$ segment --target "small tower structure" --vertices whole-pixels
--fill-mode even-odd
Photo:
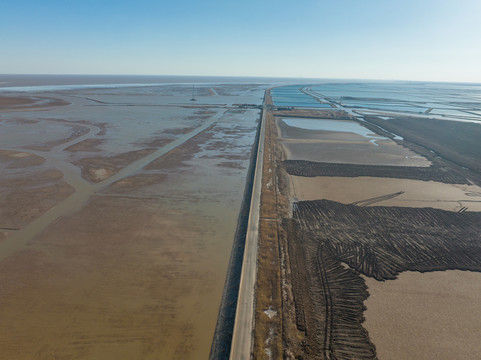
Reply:
[[[192,85],[192,99],[191,97],[190,101],[197,101],[197,99],[195,97],[195,85]]]

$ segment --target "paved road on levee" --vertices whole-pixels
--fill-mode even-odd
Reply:
[[[251,358],[253,332],[254,312],[254,295],[257,267],[258,227],[261,195],[265,129],[265,119],[266,111],[264,105],[261,121],[260,135],[254,179],[253,188],[246,239],[241,277],[240,281],[239,292],[234,328],[232,342],[230,357],[231,360],[247,360]]]

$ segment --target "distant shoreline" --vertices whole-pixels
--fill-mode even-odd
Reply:
[[[481,86],[480,83],[446,82],[418,81],[362,79],[339,79],[317,78],[269,77],[217,76],[195,76],[173,75],[71,75],[67,74],[63,75],[59,74],[0,74],[0,91],[48,91],[65,90],[89,88],[105,88],[120,87],[143,86],[159,86],[171,84],[254,84],[271,84],[276,85],[289,84],[328,83],[350,83],[354,82],[381,83],[404,83],[409,84],[416,83],[439,84],[457,84],[469,86]]]
[[[41,88],[49,90],[54,87],[58,90],[92,88],[90,87],[103,88],[141,86],[159,86],[173,84],[240,84],[254,84],[252,83],[266,84],[277,83],[282,84],[309,81],[315,81],[313,79],[255,77],[192,76],[160,76],[138,75],[40,75],[36,74],[28,75],[0,74],[0,91],[33,91]]]

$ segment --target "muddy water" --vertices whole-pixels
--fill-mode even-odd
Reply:
[[[293,118],[277,120],[279,134],[288,159],[293,160],[307,160],[311,161],[356,164],[409,166],[429,166],[430,162],[425,158],[398,144],[390,139],[373,134],[370,130],[353,121],[341,121]]]
[[[386,138],[372,133],[370,130],[362,126],[355,122],[351,121],[320,120],[316,119],[293,118],[287,119],[282,119],[283,122],[290,127],[312,130],[321,131],[328,131],[350,133],[354,133],[367,138],[375,138],[377,139],[382,138],[386,139]]]
[[[297,199],[304,200],[326,199],[347,204],[384,196],[398,192],[403,192],[398,196],[380,200],[372,204],[374,206],[429,207],[453,211],[458,211],[465,207],[469,211],[481,211],[481,188],[474,185],[468,185],[446,184],[438,182],[402,179],[366,177],[349,178],[341,177],[316,177],[310,178],[306,177],[290,176],[292,187]]]
[[[481,343],[479,342],[481,307],[479,300],[481,296],[481,273],[454,271],[424,273],[408,272],[400,274],[397,280],[382,282],[369,278],[365,278],[370,295],[365,303],[366,307],[364,327],[368,330],[371,341],[375,344],[379,359],[401,360],[408,359],[430,360],[435,359],[481,359]]]
[[[93,105],[90,99],[107,100],[100,90],[58,95],[71,101],[72,105],[40,112],[19,112],[0,115],[0,124],[13,119],[39,122],[34,125],[64,128],[63,120],[86,128],[86,134],[43,150],[23,149],[32,145],[43,145],[42,138],[33,136],[9,145],[9,149],[34,153],[45,158],[44,168],[56,168],[64,172],[64,179],[75,189],[75,193],[0,243],[0,283],[7,285],[2,297],[0,333],[2,353],[21,359],[31,359],[34,354],[81,359],[181,358],[186,359],[207,358],[214,331],[239,209],[241,204],[248,161],[257,123],[258,111],[230,109],[232,103],[254,103],[262,98],[262,89],[231,86],[208,93],[213,95],[200,97],[196,105],[222,104],[207,109],[179,107],[179,103],[190,106],[188,98],[180,95],[156,98],[154,106]],[[82,179],[80,171],[72,162],[85,156],[102,158],[144,148],[143,142],[166,137],[169,142],[119,170],[115,175],[95,184]],[[68,152],[63,150],[86,139],[100,139],[99,151]],[[110,88],[109,102],[134,104],[139,95],[117,94]],[[64,139],[70,135],[62,130],[49,137],[49,142]],[[26,304],[31,304],[28,319],[23,315]],[[216,93],[234,93],[238,96],[215,96]],[[49,323],[40,332],[39,325]],[[184,92],[190,97],[190,88]]]
[[[30,240],[58,218],[62,216],[68,215],[79,210],[85,203],[96,191],[138,171],[151,162],[175,148],[206,129],[217,120],[217,117],[214,117],[207,122],[193,131],[181,137],[175,141],[142,158],[130,164],[114,175],[101,182],[94,184],[90,184],[80,178],[80,170],[71,164],[65,161],[56,161],[47,156],[47,165],[60,169],[64,174],[64,178],[69,184],[75,188],[75,193],[71,196],[28,225],[11,236],[10,241],[6,242],[0,246],[0,261],[22,247]],[[89,135],[86,135],[75,141],[62,145],[59,149],[61,150],[76,143],[85,139]],[[58,152],[54,151],[52,157]]]

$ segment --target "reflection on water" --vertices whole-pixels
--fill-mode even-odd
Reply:
[[[261,104],[266,85],[232,84],[196,88],[196,103],[190,102],[192,85],[142,87],[65,90],[42,95],[68,100],[72,105],[33,111],[1,112],[0,117],[0,146],[23,152],[32,152],[47,159],[42,168],[58,168],[76,192],[24,227],[0,242],[0,284],[30,283],[23,292],[2,292],[3,305],[0,309],[2,344],[4,358],[32,358],[41,351],[38,344],[51,344],[55,357],[68,358],[77,350],[76,344],[81,340],[83,353],[77,359],[161,358],[196,359],[208,358],[222,294],[259,113],[258,109],[239,109],[235,103]],[[114,170],[112,175],[94,184],[82,178],[78,165],[80,160],[96,171]],[[129,152],[149,149],[139,158],[128,156]],[[24,313],[26,303],[32,304],[26,317]],[[77,310],[81,309],[81,321],[77,321]],[[27,177],[29,169],[22,169]]]
[[[300,89],[299,85],[292,85],[276,88],[271,90],[271,94],[272,100],[274,105],[279,106],[297,107],[316,108],[332,108],[329,104],[321,102],[313,96],[306,94]]]
[[[355,108],[376,109],[401,113],[406,112],[421,113],[425,112],[447,118],[464,120],[469,119],[481,121],[481,116],[470,111],[479,109],[481,105],[480,97],[481,91],[481,84],[473,84],[438,83],[418,82],[369,82],[343,82],[319,84],[312,86],[312,92],[331,101],[341,103],[345,106]]]
[[[289,126],[303,129],[312,130],[330,131],[339,132],[349,132],[358,134],[367,138],[384,139],[388,139],[375,134],[374,134],[368,129],[362,126],[355,122],[349,121],[322,120],[299,118],[288,118],[281,120]]]
[[[275,88],[271,92],[274,105],[283,106],[310,107],[327,107],[324,102],[342,106],[349,110],[368,109],[391,113],[424,114],[431,114],[440,118],[463,121],[469,120],[476,121],[481,121],[481,114],[477,113],[481,110],[481,84],[434,83],[422,82],[379,82],[369,81],[357,82],[335,81],[319,81],[306,87],[306,85],[292,85]]]

